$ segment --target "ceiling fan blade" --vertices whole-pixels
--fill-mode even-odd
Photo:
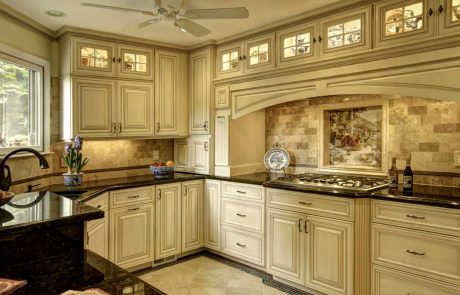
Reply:
[[[181,19],[177,19],[176,24],[183,30],[195,36],[196,37],[202,37],[212,32],[208,29],[188,19],[184,18]]]
[[[157,19],[151,19],[149,20],[148,20],[137,25],[137,28],[141,29],[142,28],[146,27],[152,24],[153,24],[159,20]]]
[[[106,9],[131,12],[141,13],[145,15],[155,15],[153,12],[141,10],[127,8],[111,6],[102,5],[90,3],[81,3],[81,6],[85,6],[89,7]]]
[[[185,16],[191,19],[240,19],[249,17],[249,10],[245,7],[235,7],[233,8],[228,8],[206,9],[194,9],[186,11]]]

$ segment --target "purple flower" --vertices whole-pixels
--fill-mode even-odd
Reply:
[[[74,146],[76,151],[80,151],[82,150],[83,140],[80,136],[77,135],[75,138],[74,142]]]
[[[72,147],[71,143],[69,143],[67,142],[64,147],[65,154],[68,154],[70,151]]]

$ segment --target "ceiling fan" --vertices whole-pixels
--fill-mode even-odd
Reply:
[[[186,7],[188,0],[182,0],[182,3],[179,9],[170,5],[163,7],[161,0],[153,0],[153,9],[152,11],[127,8],[89,3],[81,3],[82,6],[115,10],[138,13],[155,17],[137,25],[137,28],[143,28],[160,21],[173,21],[175,26],[179,28],[181,31],[189,33],[197,37],[202,37],[212,32],[210,30],[191,20],[192,19],[243,19],[249,17],[249,10],[245,7],[220,8],[210,9],[192,9],[188,10]]]

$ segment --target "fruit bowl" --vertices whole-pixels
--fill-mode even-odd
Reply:
[[[150,168],[151,171],[154,175],[156,179],[160,179],[171,178],[174,176],[174,166],[155,166],[151,165]]]

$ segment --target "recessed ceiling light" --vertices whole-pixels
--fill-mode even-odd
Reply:
[[[50,16],[57,17],[63,17],[67,15],[67,14],[61,11],[53,10],[52,10],[45,11],[46,14]]]

